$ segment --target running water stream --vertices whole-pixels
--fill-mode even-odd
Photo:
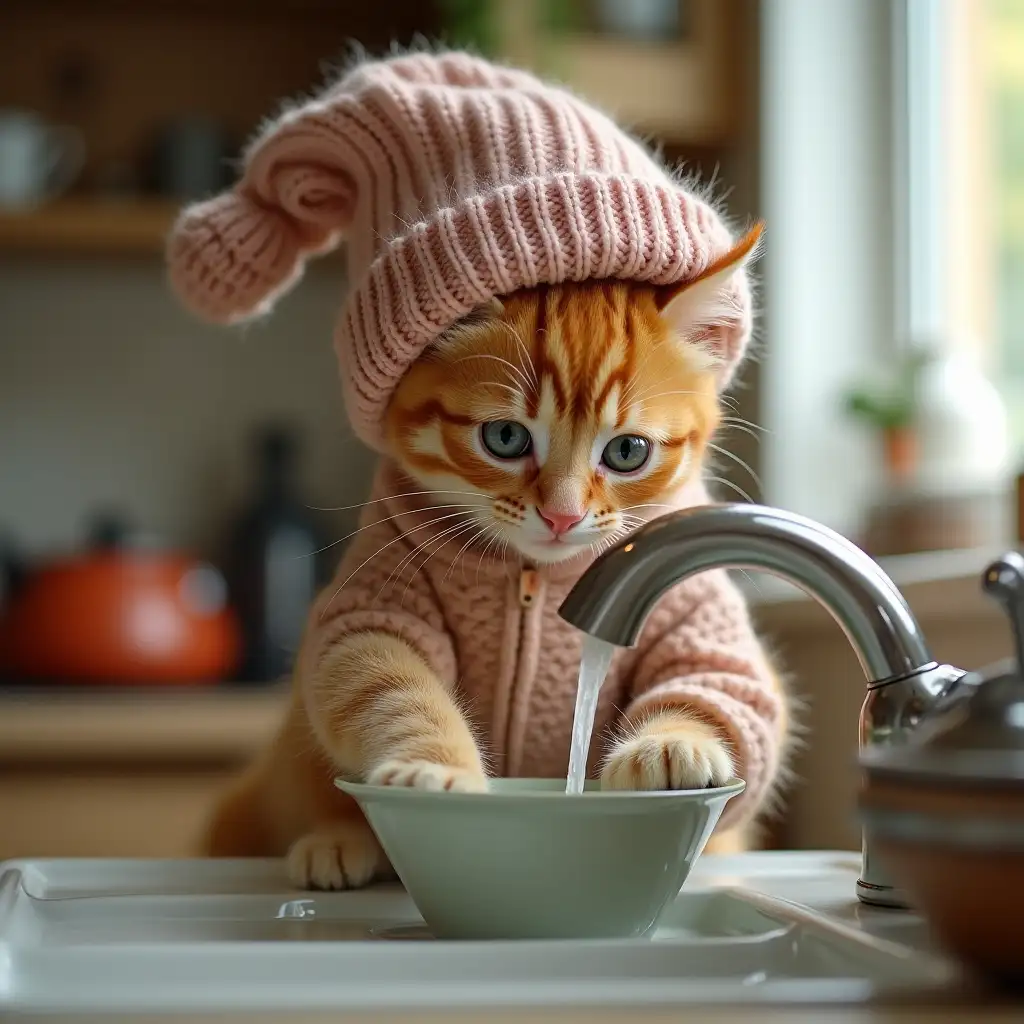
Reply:
[[[583,792],[586,775],[587,761],[600,691],[615,651],[615,646],[595,637],[585,636],[583,642],[572,733],[566,792],[570,794],[579,794]]]

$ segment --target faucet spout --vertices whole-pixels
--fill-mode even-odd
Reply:
[[[716,568],[742,567],[766,571],[790,581],[822,604],[839,624],[857,654],[868,683],[859,723],[860,748],[903,743],[920,722],[965,693],[963,670],[934,662],[919,626],[901,593],[877,563],[848,540],[812,520],[780,510],[752,505],[709,505],[671,513],[653,520],[606,552],[582,575],[559,609],[562,617],[582,631],[618,646],[635,646],[648,615],[662,594],[691,575]],[[871,833],[863,832],[863,866],[856,893],[863,902],[884,906],[907,907],[907,897],[890,883],[876,857]]]
[[[560,607],[560,616],[583,631],[621,647],[634,646],[650,611],[665,592],[693,574],[716,568],[740,567],[766,571],[790,581],[821,603],[834,617],[856,651],[868,682],[880,682],[909,675],[934,664],[923,634],[900,591],[870,557],[845,538],[812,520],[784,511],[753,505],[712,505],[677,511],[654,519],[604,554],[586,571]]]

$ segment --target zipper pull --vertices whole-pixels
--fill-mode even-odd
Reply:
[[[540,579],[538,571],[533,568],[525,568],[521,571],[519,583],[519,600],[522,608],[529,608],[534,604],[538,595],[540,586]]]

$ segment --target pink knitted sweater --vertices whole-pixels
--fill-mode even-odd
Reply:
[[[430,544],[410,562],[410,552],[435,532],[426,525],[438,512],[420,512],[408,494],[419,489],[386,460],[379,470],[372,497],[382,500],[364,510],[361,531],[346,553],[337,574],[314,607],[298,671],[313,672],[325,652],[347,633],[378,629],[402,637],[418,651],[461,700],[495,775],[561,778],[566,774],[582,635],[558,616],[558,608],[587,564],[580,560],[537,569],[468,552],[453,563],[462,543]],[[748,617],[744,600],[725,573],[716,571],[694,576],[667,594],[651,614],[637,648],[617,653],[600,698],[588,773],[592,776],[621,717],[665,706],[688,706],[712,721],[729,740],[747,787],[743,797],[730,803],[726,825],[743,819],[763,796],[777,765],[780,700]],[[697,483],[680,499],[683,505],[707,503],[703,486]]]

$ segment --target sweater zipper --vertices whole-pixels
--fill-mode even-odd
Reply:
[[[518,584],[518,602],[519,606],[518,627],[513,673],[510,680],[505,725],[504,759],[506,771],[511,768],[510,761],[512,753],[511,741],[514,718],[513,710],[515,706],[517,693],[524,683],[523,675],[525,644],[531,610],[536,606],[540,592],[541,581],[538,569],[528,566],[521,569]]]
[[[539,575],[537,569],[530,567],[522,568],[519,581],[519,600],[521,608],[525,610],[531,608],[535,602],[539,591]],[[522,641],[522,624],[520,630],[520,645]]]
[[[519,577],[519,605],[520,609],[514,667],[509,698],[509,714],[506,733],[511,724],[511,713],[515,692],[520,679],[529,612],[536,603],[539,592],[540,581],[538,571],[531,567],[523,567]]]

